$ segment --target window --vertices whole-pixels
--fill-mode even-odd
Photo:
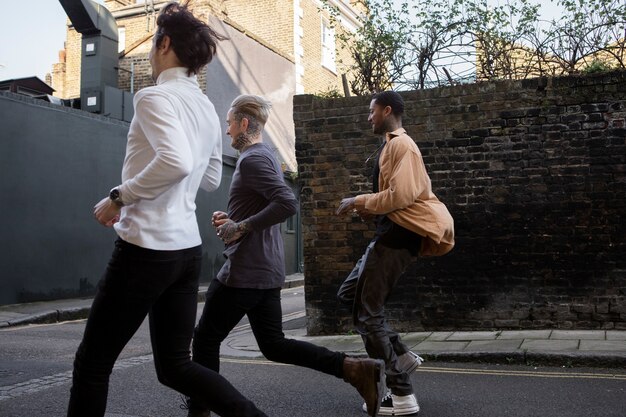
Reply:
[[[125,27],[118,27],[118,37],[119,41],[118,46],[118,53],[124,51],[125,47]]]
[[[322,34],[321,38],[322,46],[322,65],[333,72],[336,72],[335,55],[335,34],[334,30],[326,20],[322,19]]]

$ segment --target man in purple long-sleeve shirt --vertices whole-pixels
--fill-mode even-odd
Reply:
[[[222,212],[213,215],[213,222],[223,225],[218,233],[225,240],[230,227],[237,221],[248,232],[227,244],[224,254],[227,258],[225,265],[218,273],[217,278],[221,283],[230,287],[262,289],[281,288],[284,282],[285,275],[283,243],[279,224],[296,213],[298,203],[289,187],[285,184],[280,167],[270,148],[263,142],[252,144],[241,151],[232,180],[230,190],[227,217],[233,221],[223,222],[226,215]]]
[[[232,180],[227,213],[220,211],[213,213],[212,220],[218,235],[226,244],[225,255],[227,260],[207,290],[205,307],[195,333],[193,344],[193,360],[215,371],[219,371],[219,352],[221,343],[244,315],[248,316],[250,324],[262,353],[269,360],[303,366],[342,378],[356,388],[366,401],[370,416],[376,416],[384,390],[384,364],[381,360],[351,358],[342,353],[333,351],[305,342],[285,338],[282,328],[282,316],[280,293],[285,278],[283,241],[280,232],[280,224],[297,211],[297,202],[290,188],[285,184],[280,166],[269,147],[262,141],[262,132],[272,105],[262,97],[244,94],[235,99],[227,116],[228,130],[233,146],[240,154]],[[189,416],[209,416],[208,406],[198,398],[191,398]]]

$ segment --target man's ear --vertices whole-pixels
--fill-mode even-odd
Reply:
[[[392,109],[391,106],[386,106],[383,111],[384,116],[388,116],[392,113]]]
[[[169,36],[168,35],[164,35],[159,46],[158,45],[158,50],[163,53],[165,53],[170,49],[171,45],[171,40]]]
[[[245,117],[243,117],[240,123],[240,125],[243,131],[246,132],[248,128],[249,124],[249,119]]]

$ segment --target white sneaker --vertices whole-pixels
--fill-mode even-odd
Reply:
[[[385,416],[400,416],[413,415],[419,412],[420,408],[414,393],[406,396],[397,396],[388,391],[381,403],[378,415]],[[366,404],[363,404],[362,409],[367,412]]]
[[[423,358],[413,352],[409,351],[399,356],[397,362],[399,370],[400,370],[409,374],[413,372],[424,362]]]

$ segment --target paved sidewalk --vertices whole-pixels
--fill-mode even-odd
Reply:
[[[81,298],[47,301],[0,306],[0,328],[33,324],[41,324],[83,319],[87,318],[93,301],[93,297]],[[304,285],[304,278],[303,274],[299,273],[287,277],[283,288],[291,288]],[[204,302],[207,286],[199,286],[198,302]]]
[[[461,331],[439,332],[414,332],[402,334],[402,339],[410,348],[428,361],[463,362],[476,362],[533,365],[549,365],[569,367],[576,366],[618,367],[626,369],[626,331],[598,330],[508,330],[504,331]],[[365,354],[360,336],[355,335],[335,336],[307,336],[305,328],[285,332],[288,336],[325,346],[332,350],[339,350],[356,354]],[[247,346],[239,345],[239,349],[258,349],[252,339]]]
[[[429,361],[485,362],[509,364],[572,366],[626,367],[626,330],[548,330],[463,331],[435,332],[415,332],[403,334],[402,339],[411,349]],[[0,329],[5,327],[83,319],[89,314],[92,298],[65,300],[0,306]],[[359,335],[306,336],[306,318],[303,312],[284,316],[285,333],[289,337],[307,341],[336,350],[356,355],[365,355],[363,344]],[[254,358],[263,357],[247,324],[236,329],[223,344],[221,353],[225,356]],[[304,285],[302,273],[288,276],[285,289]],[[200,287],[199,301],[203,301],[206,287]]]

